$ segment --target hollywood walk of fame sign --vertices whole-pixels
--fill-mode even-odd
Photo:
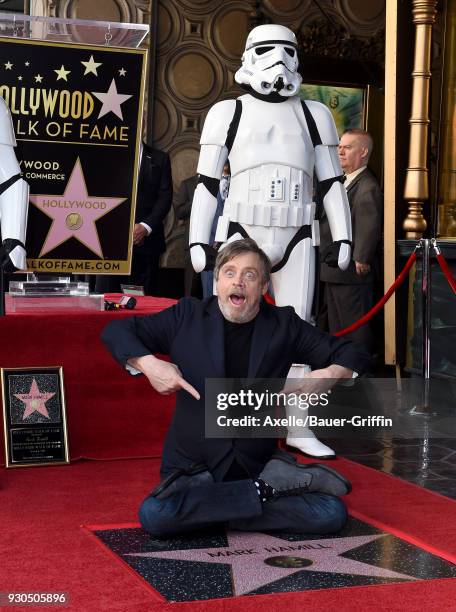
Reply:
[[[104,530],[97,526],[93,528],[98,538],[125,563],[169,601],[188,601],[248,595],[302,591],[315,589],[401,583],[427,579],[456,577],[456,567],[450,563],[395,536],[351,517],[342,531],[333,535],[321,535],[225,531],[221,528],[210,531],[190,533],[167,538],[154,538],[140,528],[130,527]]]
[[[41,368],[2,368],[1,373],[6,463],[6,467],[16,467],[68,463],[69,457],[66,416],[63,385],[62,367],[43,367]]]
[[[35,272],[94,274],[128,274],[130,270],[140,143],[146,60],[146,50],[58,43],[0,37],[0,93],[10,108],[17,141],[16,155],[24,178],[30,185],[30,202],[26,244],[28,271]]]

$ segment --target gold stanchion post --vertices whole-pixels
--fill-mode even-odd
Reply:
[[[408,213],[403,223],[406,239],[420,239],[427,227],[426,221],[423,216],[423,206],[428,197],[428,183],[427,150],[429,119],[429,103],[431,48],[432,27],[436,17],[436,0],[414,0],[412,10],[416,33],[413,77],[412,107],[410,121],[410,135],[409,158],[404,193],[404,197],[408,204]]]

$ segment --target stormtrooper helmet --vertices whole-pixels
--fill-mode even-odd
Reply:
[[[242,57],[242,65],[235,75],[236,83],[248,85],[255,91],[264,95],[275,93],[286,98],[297,94],[302,78],[298,72],[297,41],[295,34],[289,28],[279,25],[268,24],[255,27],[249,34],[246,42],[245,51]]]

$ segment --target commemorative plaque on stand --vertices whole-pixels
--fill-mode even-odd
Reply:
[[[63,371],[61,367],[38,367],[34,368],[1,368],[6,467],[22,467],[69,463],[69,454],[63,380]]]

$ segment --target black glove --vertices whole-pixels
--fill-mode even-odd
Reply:
[[[214,269],[215,265],[215,261],[218,253],[217,249],[210,245],[202,245],[206,255],[206,265],[204,269],[205,271],[212,270]]]
[[[330,267],[336,268],[338,265],[339,254],[340,248],[342,243],[349,244],[351,247],[351,242],[347,240],[339,240],[332,243],[325,248],[322,252],[320,258],[322,263],[326,264]]]
[[[20,241],[15,239],[5,239],[2,244],[0,248],[0,268],[2,268],[5,273],[11,273],[17,270],[19,268],[16,268],[9,256],[16,246],[20,246],[24,248],[24,244]]]

